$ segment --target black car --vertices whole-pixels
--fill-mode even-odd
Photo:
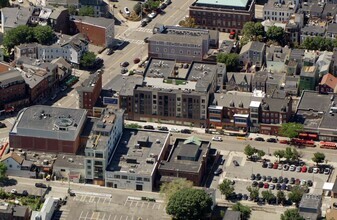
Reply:
[[[261,137],[257,137],[253,140],[258,141],[264,142],[265,140]]]
[[[163,131],[168,131],[170,130],[166,127],[164,126],[162,127],[158,127],[158,130]]]
[[[265,141],[273,143],[277,143],[277,139],[275,138],[269,138]]]
[[[257,181],[253,181],[252,184],[253,187],[255,187],[259,184],[258,183]]]
[[[109,48],[108,47],[106,54],[108,55],[112,55],[114,53],[113,49]]]
[[[28,196],[28,194],[27,190],[23,190],[22,192],[22,196]]]
[[[263,176],[262,177],[262,181],[266,181],[267,177],[265,175]]]
[[[284,179],[283,181],[283,177],[280,176],[278,179],[278,183],[283,183]]]
[[[283,180],[284,183],[287,184],[289,183],[289,179],[285,177]]]
[[[250,179],[253,180],[257,179],[256,178],[255,174],[252,174]]]
[[[233,164],[236,166],[239,166],[239,163],[235,160],[233,160]]]
[[[291,191],[292,187],[291,185],[287,185],[286,189],[287,191]]]
[[[256,176],[257,180],[261,180],[262,177],[260,173],[257,173]]]
[[[47,185],[46,185],[42,183],[35,183],[35,187],[42,188],[47,188]]]
[[[145,27],[148,23],[147,22],[142,20],[141,23],[141,27]]]
[[[238,193],[236,196],[237,201],[238,200],[242,200],[243,195],[241,194],[243,193]]]
[[[125,62],[120,63],[121,68],[122,67],[126,67],[129,66],[129,63],[125,61]]]
[[[223,172],[222,168],[218,168],[214,173],[214,175],[219,175]]]
[[[181,133],[187,134],[191,134],[191,130],[187,129],[183,129],[182,128]]]
[[[145,43],[148,43],[148,38],[150,37],[145,37],[144,40]]]
[[[159,6],[160,10],[161,8],[162,10],[166,8],[168,6],[164,3],[163,3]]]
[[[263,188],[264,184],[263,182],[259,182],[258,185],[259,188]]]
[[[269,165],[265,162],[262,163],[262,168],[267,168],[268,166]]]
[[[243,194],[242,200],[243,199],[244,200],[248,200],[248,195],[247,194]]]
[[[273,177],[272,180],[273,183],[277,183],[278,181],[277,177]]]
[[[145,125],[143,128],[145,129],[154,130],[155,128],[151,125]]]
[[[281,184],[277,183],[279,184],[276,184],[276,189],[279,190],[281,189]]]
[[[0,128],[5,128],[6,126],[6,124],[2,123],[1,121],[0,124]]]
[[[333,204],[334,209],[335,208],[337,208],[337,203],[335,201]]]
[[[289,182],[291,184],[295,184],[295,178],[292,177]]]
[[[308,169],[308,173],[313,173],[313,167],[309,167]]]
[[[313,182],[310,180],[308,180],[307,183],[308,186],[311,187],[313,186]]]
[[[271,182],[272,181],[272,177],[270,176],[268,176],[266,180],[267,182]]]

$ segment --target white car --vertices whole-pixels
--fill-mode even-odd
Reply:
[[[180,131],[176,128],[170,128],[169,132],[170,131],[171,132],[178,133]]]
[[[223,139],[219,136],[214,136],[213,138],[212,136],[212,141],[216,141],[221,142],[222,140]]]
[[[296,172],[301,172],[301,166],[297,166],[296,168]]]
[[[124,9],[125,14],[129,16],[130,16],[130,12],[128,8],[126,6]]]
[[[156,17],[157,15],[157,13],[155,12],[151,12],[153,13],[148,14],[148,17],[152,19]]]
[[[317,174],[319,172],[319,168],[315,167],[314,169],[313,167],[313,173]]]
[[[18,3],[22,4],[24,1],[22,0],[18,0]]]
[[[9,192],[12,194],[16,194],[17,192],[17,190],[15,189],[13,189]]]
[[[302,186],[306,185],[306,180],[301,180],[300,185]]]
[[[289,171],[295,171],[296,167],[295,165],[292,165],[289,167]]]
[[[329,168],[325,168],[324,170],[324,174],[329,175],[330,173],[330,169]]]

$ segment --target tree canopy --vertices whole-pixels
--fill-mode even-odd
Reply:
[[[304,189],[302,187],[298,186],[293,186],[295,187],[292,187],[291,191],[288,195],[288,198],[297,205],[298,205],[301,200],[304,193]]]
[[[211,212],[211,208],[213,203],[212,199],[204,190],[198,189],[189,188],[187,189],[182,189],[173,194],[170,198],[166,208],[167,213],[175,219],[180,220],[192,220],[203,219]]]
[[[247,43],[247,42],[251,40],[256,41],[254,40],[262,41],[264,36],[265,36],[265,33],[263,25],[259,22],[246,22],[243,27],[242,33],[243,33],[241,40],[241,44],[243,45]]]
[[[318,36],[314,37],[309,37],[305,38],[305,39],[301,45],[301,46],[303,49],[314,50],[319,50],[323,51],[325,50],[329,51],[333,51],[333,47],[337,47],[337,41],[336,39],[326,38]]]
[[[170,199],[173,194],[180,190],[185,189],[191,188],[193,187],[193,183],[191,181],[185,180],[181,178],[177,179],[176,179],[171,182],[167,183],[163,183],[160,188],[160,193],[164,196],[167,201]]]
[[[77,10],[75,6],[74,5],[70,5],[68,8],[68,11],[70,15],[77,15]]]
[[[1,162],[0,163],[0,181],[1,181],[6,177],[7,167],[5,163]]]
[[[142,7],[140,2],[138,2],[134,5],[133,9],[135,13],[135,14],[139,15],[141,13]]]
[[[313,162],[315,162],[318,166],[318,163],[320,163],[324,162],[325,158],[325,154],[320,152],[316,152],[315,154],[314,152],[314,157],[312,158]]]
[[[298,209],[288,209],[282,214],[281,215],[281,220],[306,220],[301,216],[300,215]]]
[[[244,149],[244,154],[249,158],[253,156],[255,154],[256,150],[256,149],[252,147],[252,146],[248,144]]]
[[[285,34],[284,29],[281,27],[273,26],[267,29],[269,30],[266,33],[266,38],[267,36],[268,40],[275,41],[282,45],[286,42],[284,42],[285,37],[284,39]]]
[[[270,190],[264,190],[266,191],[262,191],[261,194],[263,199],[269,203],[274,199],[277,197],[272,193],[272,191]]]
[[[94,17],[95,15],[95,11],[93,7],[89,6],[84,6],[80,8],[78,14],[81,16],[87,16]]]
[[[160,1],[150,0],[149,0],[143,4],[144,8],[148,9],[149,10],[155,10],[159,7],[160,3]]]
[[[282,203],[286,200],[286,196],[284,192],[285,191],[279,190],[276,195],[276,197],[278,201],[278,203]]]
[[[283,156],[284,158],[285,152],[284,150],[278,150],[274,151],[273,155],[278,158],[278,160],[279,162],[281,158],[282,160]]]
[[[222,195],[225,195],[226,199],[234,192],[234,186],[233,188],[231,180],[226,179],[225,178],[221,184],[220,183],[218,187]]]
[[[232,208],[234,211],[238,211],[242,214],[241,215],[242,220],[246,220],[250,218],[251,212],[251,211],[250,207],[243,205],[239,202],[238,202],[232,206]]]
[[[235,53],[231,53],[227,54],[223,53],[219,53],[217,56],[217,62],[226,64],[227,71],[236,71],[238,67],[239,63],[239,55]]]
[[[33,29],[35,39],[41,44],[49,44],[52,39],[54,35],[54,33],[51,27],[49,26],[39,26],[41,25],[37,26]]]
[[[283,123],[280,130],[280,134],[283,136],[291,138],[297,137],[299,132],[301,132],[303,129],[303,125],[298,123],[290,122],[288,123]]]
[[[248,186],[247,188],[246,188],[249,193],[250,193],[250,197],[254,200],[258,198],[259,196],[259,188],[255,187]]]
[[[91,51],[84,53],[80,61],[81,66],[85,68],[89,68],[93,66],[95,62],[96,58],[96,56],[94,52],[89,52]]]
[[[195,28],[196,26],[195,19],[191,17],[185,17],[185,19],[180,21],[179,24],[180,26],[190,28]]]

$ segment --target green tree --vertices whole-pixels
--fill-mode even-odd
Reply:
[[[51,27],[49,26],[41,26],[39,25],[35,27],[34,28],[33,30],[35,39],[41,44],[47,44],[51,42],[54,36],[54,33]]]
[[[263,158],[261,157],[265,156],[265,152],[262,150],[256,150],[256,152],[259,158]]]
[[[226,64],[227,71],[236,71],[237,67],[238,69],[239,61],[239,55],[235,53],[231,53],[227,54],[223,53],[219,53],[217,56],[217,62]]]
[[[298,205],[301,200],[304,193],[304,189],[299,186],[295,186],[293,187],[292,187],[291,191],[288,195],[288,197],[292,202],[296,204],[297,207]]]
[[[268,30],[266,34],[266,36],[268,39],[269,40],[275,41],[281,44],[282,46],[284,42],[284,35],[285,37],[284,29],[281,27],[271,26],[273,27],[268,28]]]
[[[276,195],[276,197],[278,201],[278,203],[284,203],[285,199],[286,201],[286,196],[284,192],[280,190],[279,190]]]
[[[285,157],[287,161],[290,161],[293,157],[293,152],[291,147],[286,147],[284,155],[284,159]]]
[[[316,152],[315,154],[314,152],[314,157],[312,158],[313,162],[314,162],[318,165],[320,163],[324,162],[325,158],[325,154],[320,152]]]
[[[0,8],[8,7],[10,5],[9,0],[0,0]]]
[[[291,138],[297,137],[299,132],[301,132],[303,130],[303,126],[302,124],[290,122],[291,123],[283,123],[280,130],[280,134],[283,136]]]
[[[299,213],[298,209],[288,209],[282,214],[281,215],[281,220],[305,220]]]
[[[93,7],[88,6],[84,6],[80,8],[78,14],[81,16],[88,16],[93,17],[95,16],[95,12]]]
[[[80,61],[81,66],[85,68],[88,68],[93,66],[96,59],[96,56],[94,52],[88,52],[84,53]]]
[[[167,183],[163,183],[160,188],[160,191],[161,195],[165,197],[166,201],[168,201],[174,193],[175,193],[180,190],[185,189],[191,188],[193,187],[193,183],[190,181],[180,178],[179,178]]]
[[[191,28],[195,28],[196,26],[195,19],[191,17],[185,17],[185,19],[179,22],[179,25],[183,27]]]
[[[133,9],[135,13],[135,14],[139,15],[141,13],[142,7],[140,2],[138,2],[134,5]]]
[[[259,196],[259,188],[255,187],[248,186],[247,188],[246,188],[249,193],[250,193],[250,197],[254,200],[258,198]]]
[[[269,203],[274,199],[276,198],[275,195],[270,191],[272,190],[264,190],[266,191],[262,191],[261,194],[263,199]]]
[[[159,6],[160,5],[160,1],[150,0],[149,0],[145,3],[144,4],[144,8],[145,8],[152,11],[152,10],[156,10]]]
[[[279,162],[281,158],[282,159],[285,155],[285,151],[283,150],[277,150],[275,151],[274,151],[273,155],[278,158],[278,160]]]
[[[226,195],[225,196],[227,200],[228,198],[234,191],[234,186],[233,188],[231,180],[225,179],[224,179],[222,183],[218,185],[218,187],[222,195]]]
[[[239,202],[238,202],[232,206],[232,210],[237,211],[239,211],[241,214],[241,218],[242,220],[246,220],[250,218],[251,212],[251,211],[250,207],[243,205]]]
[[[21,25],[17,27],[9,30],[6,32],[5,33],[3,41],[3,44],[4,46],[8,51],[13,48],[13,47],[22,43],[28,43],[33,42],[34,38],[34,35],[33,28],[29,27],[25,25]]]
[[[7,167],[5,163],[1,162],[0,163],[0,181],[4,180],[6,177]]]
[[[292,152],[293,156],[292,154],[292,160],[295,161],[300,161],[298,160],[302,157],[302,153],[300,152],[294,148],[293,147]]]
[[[211,198],[204,190],[198,189],[188,188],[190,189],[183,189],[178,191],[171,196],[168,203],[165,211],[175,219],[180,220],[189,220],[204,219],[211,211],[211,207],[213,203]]]
[[[68,11],[70,15],[77,15],[77,9],[74,5],[70,5],[68,8]]]
[[[244,149],[244,154],[248,157],[246,158],[250,158],[256,153],[256,149],[252,147],[252,146],[248,144]]]
[[[259,41],[263,41],[263,36],[264,38],[265,33],[263,25],[259,22],[246,22],[244,25],[242,32],[243,33],[242,37],[240,41],[242,45],[244,45],[250,41],[254,41],[258,40]]]

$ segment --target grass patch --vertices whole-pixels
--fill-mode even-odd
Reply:
[[[143,127],[136,123],[132,123],[130,124],[126,124],[125,126],[126,128],[137,129],[141,128]]]
[[[186,83],[186,81],[184,80],[175,80],[175,84],[178,85],[185,85]]]
[[[40,202],[40,198],[36,198],[32,196],[27,196],[29,197],[22,197],[19,199],[21,204],[21,205],[25,205],[30,207],[33,211],[37,211],[41,209],[42,203]]]

